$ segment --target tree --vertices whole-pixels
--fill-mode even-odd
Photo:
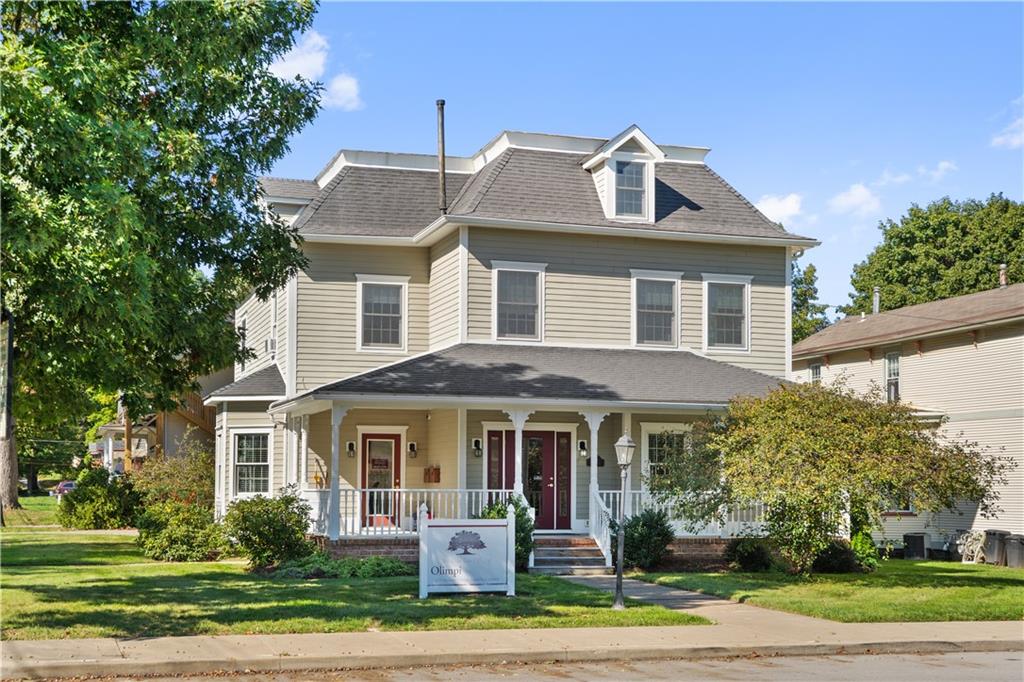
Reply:
[[[998,511],[996,485],[1005,482],[1006,461],[981,451],[977,446],[940,433],[939,425],[924,422],[904,403],[887,403],[877,386],[863,397],[839,382],[828,387],[815,383],[782,386],[763,397],[743,397],[732,400],[726,415],[707,418],[695,427],[692,446],[669,446],[664,475],[651,482],[654,490],[694,527],[713,520],[721,520],[726,507],[760,502],[765,505],[764,530],[797,572],[807,573],[817,555],[835,538],[847,532],[851,509],[872,527],[879,527],[882,513],[898,497],[910,497],[922,513],[950,510],[963,500],[976,503],[983,517]]]
[[[450,539],[448,551],[458,552],[461,555],[471,555],[470,549],[484,549],[486,546],[478,533],[464,530],[458,532]]]
[[[880,286],[882,310],[887,310],[995,288],[998,284],[998,265],[1006,263],[1010,282],[1024,282],[1024,205],[994,193],[985,201],[974,200],[954,201],[947,197],[931,203],[923,209],[914,203],[898,223],[891,220],[881,221],[882,241],[866,259],[855,266],[851,281],[855,293],[851,294],[851,303],[841,310],[848,315],[870,311],[873,287]]]
[[[826,313],[828,306],[818,302],[816,267],[809,263],[805,269],[801,269],[795,259],[792,263],[792,274],[791,278],[792,288],[792,340],[794,344],[820,331],[830,324]]]
[[[131,416],[172,407],[179,394],[196,388],[196,378],[245,355],[229,321],[240,298],[254,291],[262,299],[284,284],[304,262],[295,231],[264,210],[258,180],[287,149],[287,139],[315,117],[320,84],[276,77],[267,67],[292,46],[296,33],[310,26],[316,5],[307,0],[295,2],[121,3],[4,3],[0,9],[0,76],[4,85],[0,114],[3,159],[0,188],[4,201],[2,303],[5,329],[13,328],[13,416],[45,424],[78,419],[88,413],[90,391],[119,392]],[[16,452],[5,432],[0,467],[3,506],[14,506],[8,483],[17,477]]]

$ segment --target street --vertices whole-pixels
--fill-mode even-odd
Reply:
[[[471,666],[451,666],[382,670],[301,672],[274,674],[244,674],[223,676],[239,682],[325,682],[339,680],[358,682],[406,682],[524,680],[599,681],[690,680],[758,680],[794,682],[807,681],[851,682],[863,680],[950,682],[1021,682],[1024,678],[1024,655],[1016,652],[960,653],[925,655],[879,655],[737,659],[679,660],[657,660],[636,662]],[[211,678],[201,676],[143,678],[150,682],[200,682]],[[121,682],[140,678],[104,678]]]

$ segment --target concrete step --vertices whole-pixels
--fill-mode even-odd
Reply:
[[[534,542],[536,547],[596,547],[595,541],[588,536],[577,536],[573,535],[555,536],[534,536]]]
[[[535,566],[605,566],[605,561],[603,557],[541,557],[535,555],[534,560]]]
[[[563,548],[536,547],[534,553],[537,558],[542,556],[554,558],[563,557],[575,557],[579,558],[588,557],[603,557],[602,552],[597,547],[591,548],[585,547]]]
[[[536,566],[528,570],[533,574],[558,575],[608,575],[612,573],[614,569],[603,566],[597,567],[585,566]]]

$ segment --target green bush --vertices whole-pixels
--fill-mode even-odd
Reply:
[[[390,557],[368,557],[363,559],[353,558],[335,559],[320,550],[308,556],[283,562],[273,572],[273,577],[310,579],[315,578],[376,578],[414,575],[416,571],[411,565]]]
[[[728,543],[724,557],[732,570],[748,572],[765,572],[772,568],[773,562],[768,542],[764,538],[748,537],[746,538],[734,538]]]
[[[857,559],[857,556],[851,548],[850,542],[844,539],[834,539],[824,550],[819,553],[812,565],[812,573],[848,573],[859,572],[863,570]]]
[[[215,499],[215,455],[209,447],[192,437],[190,429],[182,439],[182,444],[178,455],[174,457],[158,454],[150,456],[140,470],[132,474],[133,485],[140,493],[146,505],[172,500],[194,504],[202,508],[213,510]]]
[[[309,523],[310,505],[299,497],[293,486],[282,490],[277,497],[258,496],[233,502],[229,508],[225,518],[225,532],[237,544],[242,554],[248,558],[253,568],[262,568],[286,561],[306,557],[312,553],[314,545],[305,537]]]
[[[517,571],[524,571],[528,569],[530,555],[534,548],[534,522],[529,513],[529,509],[523,497],[514,495],[509,498],[509,503],[515,507],[515,562]],[[508,504],[498,501],[483,508],[478,518],[486,519],[506,519]]]
[[[667,512],[650,508],[626,518],[623,525],[624,535],[624,567],[648,570],[658,565],[668,553],[668,545],[675,537]],[[616,561],[618,521],[612,520],[610,526],[613,557]]]
[[[76,488],[62,497],[56,512],[56,520],[64,527],[80,529],[102,529],[123,528],[132,526],[140,507],[140,495],[134,490],[131,479],[125,476],[115,476],[103,468],[90,468],[81,470],[76,480]]]
[[[221,526],[214,521],[212,510],[180,501],[170,500],[149,504],[138,518],[137,525],[139,532],[137,543],[145,555],[154,559],[166,561],[209,561],[219,559],[226,551],[228,545]]]
[[[862,531],[854,535],[851,540],[850,547],[862,569],[866,571],[873,571],[878,567],[880,560],[879,552],[870,534]]]

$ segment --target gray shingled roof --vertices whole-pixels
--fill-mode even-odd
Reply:
[[[265,176],[260,178],[260,182],[266,195],[272,197],[292,198],[303,200],[310,200],[318,196],[320,189],[316,182],[305,180],[271,177]]]
[[[501,398],[690,404],[724,404],[737,395],[761,395],[780,385],[780,378],[705,358],[686,351],[673,352],[626,349],[596,349],[494,344],[462,344],[320,387],[306,394],[313,397],[346,394],[424,397]]]
[[[270,396],[283,397],[286,392],[285,383],[276,364],[272,364],[266,367],[246,376],[239,380],[213,391],[203,398],[242,398],[250,396]]]
[[[968,326],[1024,316],[1024,282],[1010,286],[882,312],[861,318],[857,316],[847,317],[793,346],[793,355],[798,358],[844,349],[861,348]]]

